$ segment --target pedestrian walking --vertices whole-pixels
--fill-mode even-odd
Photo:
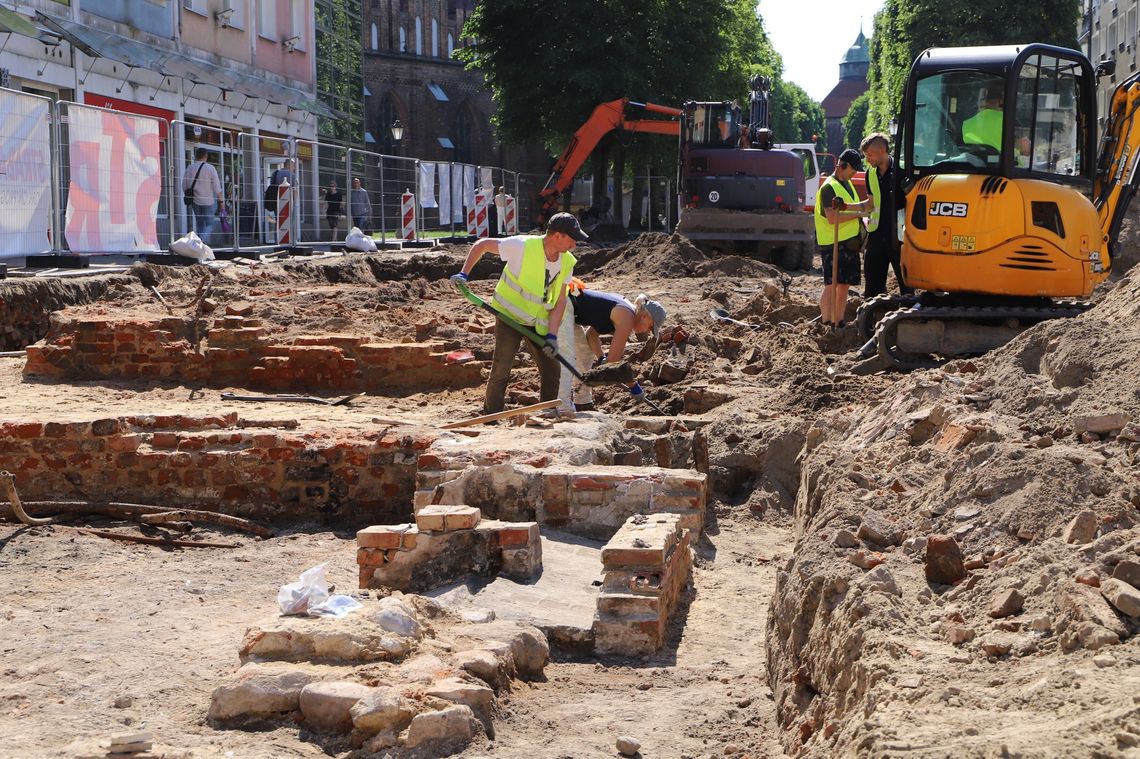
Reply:
[[[494,196],[493,203],[497,219],[496,226],[498,235],[503,236],[506,232],[506,214],[508,205],[511,197],[505,192],[505,187],[499,186]]]
[[[350,210],[354,226],[366,234],[369,234],[370,220],[372,209],[368,193],[362,186],[359,178],[353,177],[350,193]]]
[[[295,179],[294,175],[295,161],[291,158],[287,158],[283,165],[272,172],[264,197],[264,207],[267,212],[275,215],[277,211],[278,188],[282,183],[287,183],[291,186],[295,186]]]
[[[208,245],[212,233],[218,206],[224,199],[221,183],[217,170],[208,161],[208,150],[204,147],[197,147],[194,154],[195,160],[186,169],[182,182],[185,197],[194,214],[194,232]]]
[[[337,181],[334,179],[329,182],[328,188],[322,189],[321,194],[326,203],[326,220],[330,229],[331,235],[334,240],[337,238],[339,223],[343,215],[343,195],[338,188]]]

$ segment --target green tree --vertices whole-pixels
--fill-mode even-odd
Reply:
[[[858,146],[863,138],[871,132],[866,127],[870,99],[869,92],[864,92],[853,101],[843,121],[844,134],[846,135],[848,144]]]
[[[822,151],[826,133],[824,115],[821,105],[815,101],[800,87],[793,82],[785,81],[781,78],[774,83],[771,99],[771,122],[776,139],[781,142],[811,142],[814,136],[818,138]]]
[[[914,58],[927,47],[993,45],[1032,42],[1041,42],[1076,48],[1076,32],[1082,0],[1042,0],[1036,3],[1014,2],[1010,0],[990,0],[979,3],[965,0],[886,0],[881,10],[876,14],[870,48],[870,103],[867,121],[869,131],[885,131],[900,104],[906,77]]]

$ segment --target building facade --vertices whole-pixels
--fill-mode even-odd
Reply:
[[[853,101],[869,89],[869,84],[867,80],[870,62],[869,51],[869,42],[860,30],[854,44],[845,53],[840,63],[839,81],[821,103],[825,118],[828,151],[837,156],[845,147],[859,147],[847,145],[842,121],[846,116]]]
[[[1115,74],[1097,80],[1097,108],[1098,120],[1102,125],[1114,87],[1137,71],[1140,43],[1140,27],[1138,21],[1140,1],[1135,0],[1082,0],[1083,11],[1079,33],[1079,44],[1094,66],[1101,61],[1115,61]]]
[[[371,149],[389,155],[408,155],[431,161],[447,161],[509,167],[521,171],[546,172],[552,161],[542,148],[504,145],[496,139],[490,120],[496,107],[480,73],[468,70],[452,56],[455,51],[473,41],[463,36],[463,26],[474,9],[475,0],[363,0],[363,35],[366,139]],[[402,141],[394,141],[391,126],[398,118],[403,128]]]

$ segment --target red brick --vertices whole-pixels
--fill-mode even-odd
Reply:
[[[24,439],[36,438],[42,436],[44,431],[44,424],[36,422],[30,422],[26,423],[17,423],[14,430],[16,437]]]
[[[498,531],[499,542],[503,548],[525,545],[529,542],[531,530],[527,527],[509,527]]]
[[[401,547],[402,543],[403,532],[409,528],[406,524],[397,526],[371,526],[358,531],[356,536],[358,548],[381,549],[397,549]]]
[[[202,469],[195,469],[191,468],[184,471],[182,475],[182,484],[191,487],[205,487],[208,483],[208,478],[207,471]]]
[[[577,476],[570,479],[570,486],[572,490],[599,491],[610,490],[615,487],[614,481],[600,481],[587,476]]]
[[[422,470],[441,470],[445,468],[443,461],[436,455],[429,453],[421,454],[417,462],[417,467]]]
[[[224,488],[222,496],[224,500],[231,501],[243,501],[249,497],[249,490],[245,485],[233,484]]]
[[[363,567],[377,567],[382,566],[387,563],[385,550],[379,549],[359,548],[357,552],[357,565]]]
[[[187,438],[182,438],[178,444],[178,450],[185,451],[193,451],[205,449],[206,445],[205,439],[198,437],[185,437]]]
[[[154,432],[151,438],[151,446],[157,448],[167,448],[174,449],[178,447],[180,440],[180,436],[175,433],[169,432]]]

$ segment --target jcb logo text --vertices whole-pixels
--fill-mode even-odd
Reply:
[[[968,212],[968,204],[964,203],[957,203],[934,201],[930,203],[929,214],[932,216],[957,217],[966,217]]]

